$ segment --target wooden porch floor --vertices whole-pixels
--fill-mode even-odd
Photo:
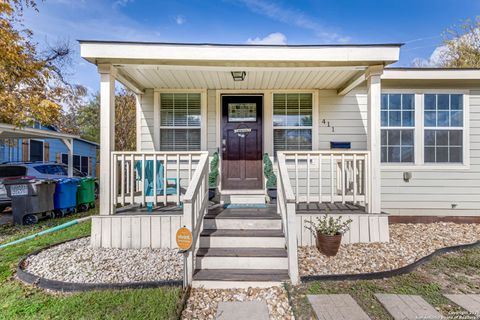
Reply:
[[[246,214],[250,218],[272,218],[277,217],[276,209],[276,205],[268,205],[264,208],[252,207],[229,209],[224,208],[224,206],[219,204],[215,204],[209,207],[209,212],[206,217],[226,218],[245,217]],[[355,205],[351,203],[346,203],[337,202],[333,203],[300,203],[296,205],[296,214],[323,214],[327,213],[332,214],[366,214],[363,206]],[[118,208],[115,215],[170,215],[183,214],[183,207],[175,204],[168,204],[170,205],[157,207],[150,211],[145,207],[135,206],[127,206],[122,208]]]
[[[296,205],[296,214],[323,214],[327,213],[332,214],[365,214],[365,207],[361,206],[350,203],[346,203],[344,204],[340,202],[336,202],[332,203],[328,202],[329,203],[300,203]]]

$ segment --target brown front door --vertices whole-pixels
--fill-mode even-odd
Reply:
[[[262,154],[262,124],[263,96],[222,96],[222,189],[263,189]]]

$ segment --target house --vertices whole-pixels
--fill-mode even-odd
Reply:
[[[186,281],[196,286],[217,286],[266,285],[287,279],[298,283],[297,245],[310,245],[314,238],[304,227],[305,222],[327,211],[352,218],[351,230],[343,239],[348,242],[389,241],[388,214],[414,217],[435,215],[460,216],[478,215],[480,198],[480,71],[471,69],[420,69],[387,67],[399,59],[401,44],[337,45],[236,45],[81,41],[81,57],[98,66],[101,92],[101,158],[113,161],[102,161],[100,179],[100,214],[92,219],[92,245],[104,247],[175,247],[175,231],[185,225],[193,232],[193,245],[187,257]],[[137,94],[137,150],[133,152],[114,151],[114,81],[118,81]],[[208,208],[208,160],[215,151],[220,153],[220,179],[218,187],[222,201],[251,209]],[[265,152],[274,160],[277,178],[277,206],[266,206],[262,159]]]
[[[43,138],[40,132],[36,138],[13,138],[0,140],[0,163],[7,162],[55,162],[68,164],[68,148],[61,139],[51,138],[47,135]],[[73,167],[87,175],[96,176],[97,151],[99,147],[97,143],[86,140],[76,136],[73,140]],[[44,126],[38,123],[34,123],[33,129],[38,129],[47,132],[60,132],[54,126]]]

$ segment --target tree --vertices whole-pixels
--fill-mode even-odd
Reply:
[[[461,26],[448,29],[444,35],[444,46],[442,49],[440,63],[443,67],[454,68],[480,68],[480,16],[473,20],[466,20]]]
[[[118,151],[131,151],[136,149],[136,105],[135,96],[132,92],[122,89],[116,93],[115,102],[115,149]],[[79,109],[77,115],[77,125],[80,130],[81,137],[90,141],[99,142],[100,138],[100,97],[98,93]]]
[[[25,126],[37,121],[43,124],[59,125],[62,112],[61,105],[69,102],[77,97],[85,94],[85,89],[80,86],[70,84],[65,80],[63,69],[68,62],[71,50],[68,44],[63,44],[48,48],[42,52],[38,52],[36,44],[32,42],[32,33],[29,29],[17,30],[14,26],[21,26],[23,10],[27,7],[37,11],[35,0],[1,0],[0,5],[0,122],[10,123],[19,126]]]

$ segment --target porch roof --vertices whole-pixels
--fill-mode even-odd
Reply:
[[[140,42],[80,41],[82,57],[94,64],[111,64],[117,68],[117,79],[132,90],[140,92],[147,88],[170,89],[252,89],[260,90],[273,89],[336,89],[340,91],[353,82],[358,82],[369,66],[388,65],[398,60],[400,44],[329,45],[243,45],[209,44],[150,43]],[[246,71],[245,81],[233,81],[231,71]]]

